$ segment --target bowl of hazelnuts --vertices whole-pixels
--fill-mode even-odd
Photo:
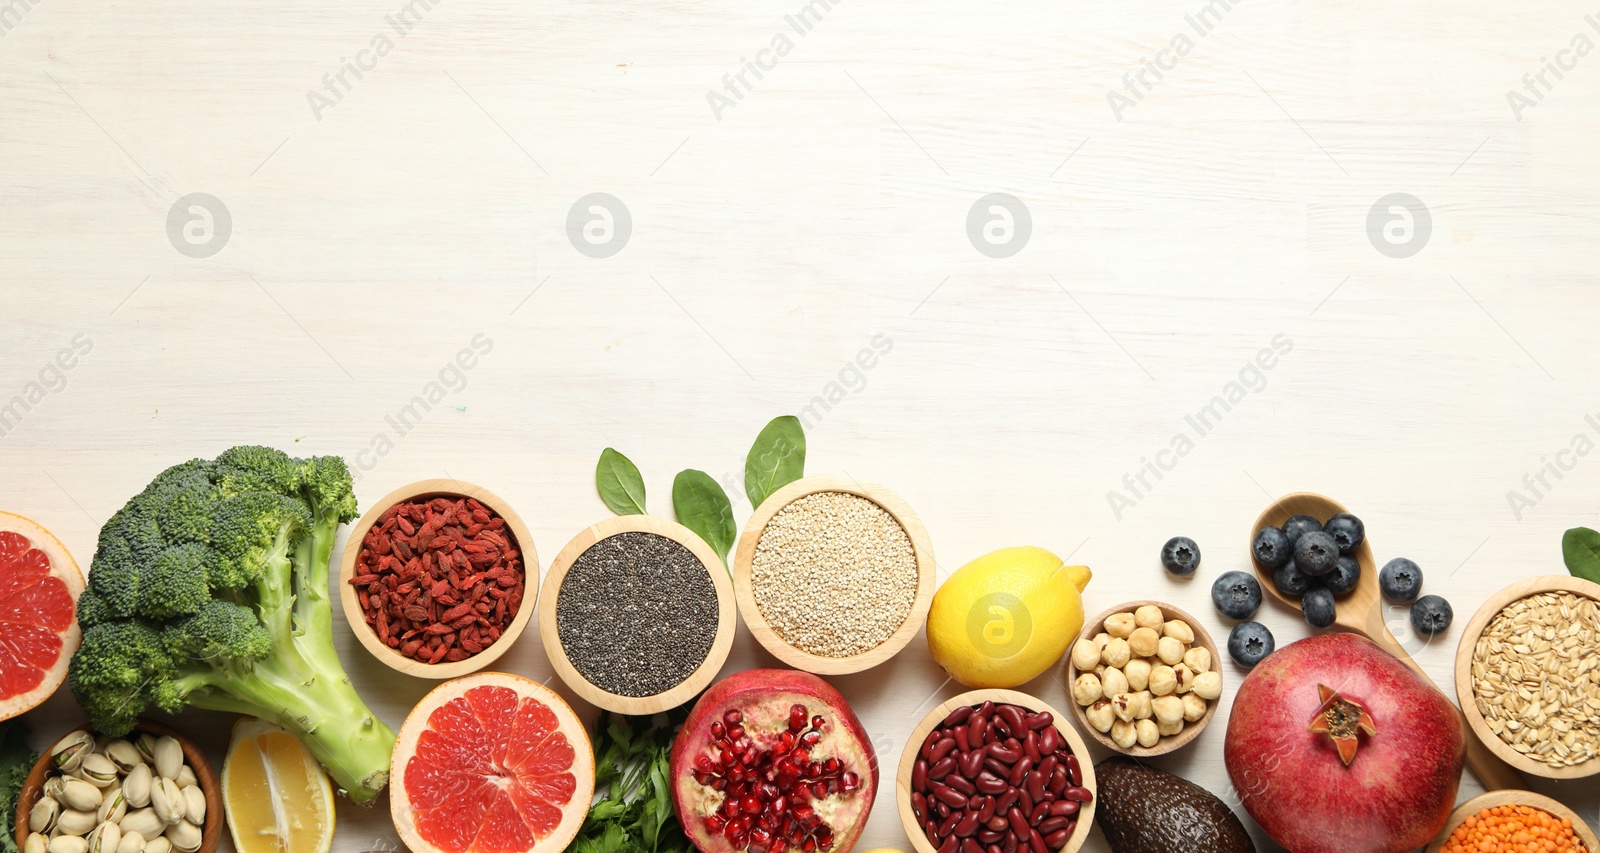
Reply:
[[[1197,620],[1181,609],[1163,602],[1142,600],[1116,606],[1089,620],[1070,650],[1066,679],[1072,710],[1082,729],[1108,748],[1133,757],[1151,757],[1169,753],[1190,743],[1212,719],[1223,687],[1217,646]]]

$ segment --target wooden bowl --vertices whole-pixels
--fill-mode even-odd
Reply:
[[[409,484],[391,492],[369,508],[352,529],[342,554],[339,581],[340,596],[345,616],[358,640],[376,658],[397,671],[420,678],[439,679],[453,678],[483,669],[508,651],[525,629],[536,605],[539,566],[532,535],[520,517],[503,499],[484,488],[454,479],[428,479]],[[382,643],[368,624],[356,590],[349,582],[354,575],[357,560],[367,534],[383,513],[398,503],[432,497],[473,498],[505,520],[507,529],[522,558],[524,577],[524,594],[518,612],[497,641],[479,653],[461,661],[429,664],[406,657]]]
[[[601,708],[626,715],[648,715],[679,706],[700,693],[719,673],[728,655],[738,626],[732,581],[720,557],[694,532],[673,521],[649,515],[628,515],[610,518],[586,529],[573,538],[556,556],[544,578],[538,605],[540,634],[544,648],[557,674],[581,698]],[[560,640],[557,607],[562,584],[575,561],[592,546],[601,540],[626,532],[650,533],[667,538],[688,549],[701,563],[710,577],[718,602],[718,623],[712,646],[705,660],[682,682],[663,693],[644,697],[629,697],[610,692],[586,680],[571,662]]]
[[[1011,704],[1053,714],[1055,727],[1079,761],[1082,777],[1082,786],[1095,794],[1094,800],[1081,806],[1076,827],[1065,845],[1052,853],[1076,853],[1085,843],[1090,833],[1099,796],[1095,779],[1093,761],[1085,743],[1061,713],[1046,703],[1028,694],[1006,689],[979,689],[960,694],[944,702],[922,719],[910,736],[902,752],[896,779],[895,795],[901,822],[916,853],[938,853],[914,815],[911,802],[911,779],[922,745],[934,728],[957,708],[981,705],[985,700],[1000,704]]]
[[[1078,726],[1107,748],[1135,758],[1145,758],[1163,755],[1181,748],[1192,742],[1209,723],[1214,715],[1220,700],[1209,700],[1206,712],[1199,720],[1186,724],[1179,734],[1161,737],[1155,746],[1146,748],[1138,745],[1125,749],[1117,745],[1108,734],[1100,732],[1087,720],[1086,709],[1072,699],[1072,685],[1079,672],[1072,662],[1069,648],[1066,676],[1067,696]],[[1166,621],[1180,620],[1190,625],[1196,635],[1192,647],[1204,647],[1212,656],[1212,671],[1222,673],[1219,651],[1209,634],[1199,622],[1184,610],[1163,602],[1151,600],[1138,600],[1125,603],[1105,611],[1086,623],[1078,639],[1089,640],[1101,632],[1106,618],[1120,612],[1131,612],[1144,605],[1154,605],[1160,608]]]
[[[214,853],[224,830],[224,808],[217,776],[201,750],[185,736],[162,724],[141,720],[135,724],[133,733],[148,733],[158,737],[170,736],[176,739],[182,748],[185,762],[192,768],[206,801],[206,818],[198,853]],[[47,776],[54,771],[47,746],[25,779],[17,801],[17,808],[14,818],[15,839],[19,850],[24,847],[29,831],[29,814],[39,799]],[[94,731],[86,724],[65,732],[50,742],[52,746],[73,731]]]
[[[1426,849],[1426,853],[1438,853],[1456,829],[1470,817],[1486,809],[1508,805],[1521,805],[1530,806],[1546,812],[1559,819],[1566,818],[1570,819],[1575,833],[1591,853],[1600,853],[1600,841],[1584,819],[1567,807],[1554,799],[1529,791],[1513,789],[1489,792],[1470,799],[1454,810],[1441,833]]]
[[[1486,600],[1462,631],[1456,653],[1455,672],[1456,690],[1460,706],[1469,725],[1480,741],[1503,761],[1522,772],[1546,778],[1567,780],[1587,777],[1600,772],[1600,754],[1578,765],[1558,768],[1527,757],[1515,750],[1491,730],[1478,708],[1473,688],[1471,670],[1477,641],[1491,620],[1506,606],[1525,597],[1544,592],[1569,592],[1600,602],[1600,584],[1566,575],[1527,578],[1508,586]]]
[[[769,652],[791,667],[820,675],[847,674],[869,669],[891,658],[909,643],[926,621],[936,583],[936,569],[931,542],[921,521],[901,498],[881,486],[864,484],[848,477],[823,475],[804,478],[787,485],[772,494],[754,512],[737,544],[734,557],[733,579],[739,611],[752,634]],[[820,492],[843,492],[871,500],[890,514],[898,523],[910,540],[918,571],[917,589],[910,611],[900,626],[880,645],[850,657],[829,657],[817,655],[791,645],[779,636],[765,618],[756,602],[753,589],[753,563],[757,545],[768,524],[779,511],[797,499]]]

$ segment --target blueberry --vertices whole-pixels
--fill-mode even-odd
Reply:
[[[1169,539],[1161,549],[1161,561],[1166,571],[1175,576],[1188,576],[1193,574],[1200,564],[1201,554],[1198,546],[1191,538],[1179,536]]]
[[[1300,598],[1312,584],[1312,579],[1301,571],[1291,562],[1277,569],[1273,575],[1274,585],[1281,594],[1292,598]]]
[[[1324,629],[1332,625],[1336,619],[1335,597],[1332,591],[1322,586],[1310,588],[1303,596],[1301,604],[1305,621],[1314,628]]]
[[[1453,618],[1453,611],[1450,604],[1440,596],[1430,594],[1418,598],[1412,606],[1410,613],[1410,621],[1413,628],[1423,637],[1432,637],[1447,630],[1450,626]]]
[[[1252,545],[1252,552],[1257,562],[1270,569],[1276,569],[1288,562],[1292,554],[1292,545],[1282,530],[1276,527],[1268,526],[1263,528],[1257,533]]]
[[[1421,569],[1411,560],[1404,558],[1394,558],[1384,565],[1379,574],[1379,586],[1384,597],[1396,603],[1410,602],[1416,599],[1422,585],[1423,577]]]
[[[1314,577],[1318,577],[1331,573],[1337,566],[1339,548],[1332,536],[1325,532],[1318,530],[1304,533],[1294,542],[1294,563],[1301,572]]]
[[[1360,565],[1355,558],[1348,556],[1339,556],[1335,571],[1325,576],[1322,580],[1324,585],[1337,597],[1342,597],[1354,590],[1359,581],[1361,573]]]
[[[1253,621],[1245,621],[1236,625],[1230,633],[1228,641],[1228,650],[1231,657],[1238,665],[1248,668],[1257,664],[1274,650],[1275,642],[1271,632],[1261,623]]]
[[[1287,520],[1282,527],[1282,530],[1292,546],[1305,533],[1322,530],[1322,524],[1312,517],[1305,515],[1297,515]]]
[[[1229,618],[1239,620],[1249,619],[1261,605],[1263,592],[1259,583],[1254,575],[1240,571],[1229,571],[1218,577],[1212,586],[1211,593],[1214,605],[1221,614]]]
[[[1359,518],[1348,513],[1341,513],[1332,517],[1324,524],[1322,530],[1333,537],[1338,546],[1340,555],[1352,555],[1364,540],[1364,524]]]

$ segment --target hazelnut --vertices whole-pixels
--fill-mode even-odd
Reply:
[[[1098,731],[1105,733],[1109,731],[1115,718],[1114,711],[1111,704],[1108,700],[1102,699],[1089,707],[1085,712],[1086,719]]]
[[[1132,700],[1135,719],[1147,719],[1153,716],[1152,696],[1148,690],[1132,693]]]
[[[1135,629],[1126,641],[1133,655],[1141,657],[1151,657],[1156,653],[1159,637],[1155,630],[1145,627],[1140,627]]]
[[[1209,707],[1206,701],[1191,692],[1184,695],[1181,699],[1183,706],[1183,719],[1187,722],[1194,722],[1200,720],[1206,713]]]
[[[1134,622],[1137,627],[1146,627],[1158,630],[1163,626],[1164,616],[1160,608],[1155,605],[1143,605],[1134,611]]]
[[[1192,626],[1181,620],[1168,620],[1162,627],[1162,632],[1164,636],[1173,638],[1186,645],[1194,644],[1195,636]]]
[[[1185,649],[1184,644],[1175,638],[1163,636],[1158,641],[1156,654],[1161,661],[1171,667],[1181,662]]]
[[[1197,646],[1191,648],[1183,654],[1183,662],[1191,670],[1197,674],[1211,670],[1211,653],[1207,648]]]
[[[1101,660],[1107,665],[1120,668],[1127,663],[1131,655],[1130,641],[1122,638],[1113,638],[1102,651]]]
[[[1071,661],[1074,667],[1082,671],[1091,670],[1100,660],[1101,655],[1100,649],[1093,641],[1081,639],[1074,644],[1071,654]]]
[[[1114,696],[1119,693],[1130,692],[1130,684],[1123,671],[1113,667],[1108,667],[1100,676],[1102,687],[1102,695],[1107,698]]]
[[[1153,665],[1146,659],[1134,659],[1129,661],[1123,669],[1130,690],[1147,690],[1149,675]]]
[[[1137,742],[1141,747],[1147,748],[1154,747],[1160,739],[1160,733],[1156,723],[1148,719],[1136,721],[1135,727]]]
[[[1208,700],[1215,700],[1220,696],[1222,688],[1222,678],[1220,673],[1210,671],[1196,675],[1193,692],[1203,699]]]
[[[1184,714],[1183,700],[1176,696],[1168,695],[1155,698],[1152,702],[1153,715],[1156,721],[1167,726],[1174,722],[1182,722]]]
[[[1168,724],[1158,724],[1158,731],[1161,736],[1170,736],[1180,734],[1185,726],[1182,720]]]
[[[1156,696],[1164,696],[1174,692],[1177,682],[1175,671],[1170,667],[1163,664],[1152,668],[1148,682],[1148,691]]]
[[[1191,691],[1193,687],[1195,675],[1185,664],[1179,663],[1174,669],[1176,684],[1174,689],[1174,693],[1180,695],[1185,694]]]
[[[1119,748],[1128,749],[1134,746],[1137,742],[1137,731],[1134,722],[1118,719],[1112,723],[1110,733],[1112,740]]]
[[[1086,707],[1091,705],[1102,698],[1102,686],[1099,678],[1091,673],[1082,673],[1074,681],[1072,691],[1074,699],[1079,706]]]
[[[1127,639],[1137,627],[1133,613],[1121,612],[1107,617],[1104,624],[1105,630],[1114,638]]]
[[[1093,638],[1093,642],[1098,650],[1103,649],[1112,638],[1110,634],[1102,631]]]

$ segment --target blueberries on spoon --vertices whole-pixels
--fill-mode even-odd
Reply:
[[[1361,567],[1355,558],[1350,556],[1340,556],[1334,571],[1322,578],[1322,583],[1333,593],[1336,598],[1345,596],[1354,590],[1358,583],[1361,575]]]
[[[1418,598],[1412,606],[1410,613],[1410,623],[1420,636],[1431,637],[1443,632],[1449,628],[1453,619],[1453,611],[1449,603],[1440,596],[1430,594]]]
[[[1249,619],[1260,607],[1263,593],[1259,583],[1254,575],[1240,571],[1229,571],[1218,577],[1212,586],[1211,593],[1214,605],[1221,614],[1231,619],[1242,620]]]
[[[1384,565],[1379,574],[1379,587],[1384,597],[1395,603],[1411,602],[1417,598],[1423,579],[1422,570],[1412,561],[1405,558],[1394,558]]]
[[[1168,573],[1177,576],[1190,576],[1196,571],[1200,563],[1201,555],[1198,545],[1191,538],[1179,536],[1169,539],[1163,547],[1161,553],[1161,563]]]
[[[1282,530],[1276,527],[1268,526],[1261,529],[1256,535],[1252,545],[1252,551],[1256,561],[1269,569],[1276,569],[1288,562],[1292,555],[1292,544]]]
[[[1302,534],[1294,543],[1294,563],[1299,570],[1308,576],[1319,577],[1328,574],[1336,568],[1339,555],[1339,546],[1331,535],[1319,529]]]
[[[1254,621],[1247,621],[1238,623],[1231,631],[1227,643],[1229,654],[1238,665],[1249,668],[1257,664],[1274,650],[1275,642],[1271,632],[1261,623]]]
[[[1314,628],[1323,629],[1330,627],[1334,623],[1336,616],[1335,597],[1333,592],[1324,586],[1310,588],[1303,596],[1301,605],[1305,621]]]
[[[1330,518],[1323,526],[1323,531],[1331,535],[1337,544],[1341,555],[1352,555],[1364,540],[1364,523],[1357,517],[1348,513],[1339,513]]]
[[[1312,586],[1312,579],[1297,568],[1291,561],[1274,571],[1273,578],[1274,585],[1281,594],[1293,598],[1300,598]]]
[[[1322,524],[1313,517],[1306,515],[1297,515],[1287,520],[1282,527],[1282,531],[1292,546],[1303,534],[1315,531],[1322,531]]]

